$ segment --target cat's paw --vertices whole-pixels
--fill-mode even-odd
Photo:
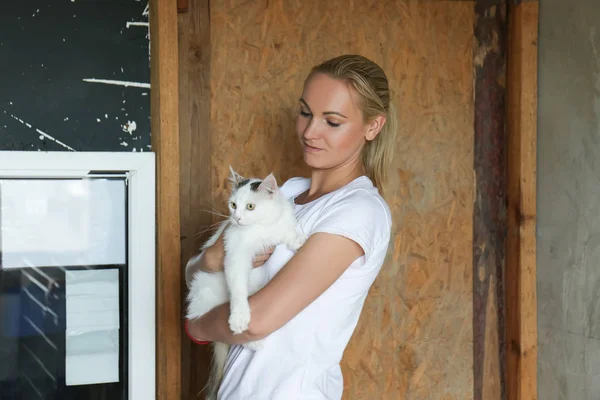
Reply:
[[[244,347],[254,351],[257,351],[262,349],[264,344],[264,339],[260,339],[260,340],[253,341],[243,344]]]
[[[240,334],[248,329],[249,322],[251,317],[249,303],[239,304],[235,306],[232,305],[230,316],[228,321],[231,331],[236,334]]]

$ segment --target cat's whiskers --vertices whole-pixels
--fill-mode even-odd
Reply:
[[[209,213],[213,215],[222,217],[227,218],[229,218],[229,215],[223,213],[213,208],[214,209],[208,210],[210,209],[202,209],[198,210],[201,211]]]
[[[195,233],[194,236],[196,238],[201,236],[210,231],[215,230],[221,223],[221,221],[214,223],[209,225],[204,229]]]

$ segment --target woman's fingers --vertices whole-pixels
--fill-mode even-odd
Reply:
[[[269,247],[265,252],[257,254],[254,259],[253,262],[253,267],[258,267],[263,265],[270,257],[274,250],[274,247]]]

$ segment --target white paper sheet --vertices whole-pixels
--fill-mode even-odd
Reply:
[[[117,269],[104,269],[102,270],[89,270],[67,271],[65,283],[66,301],[66,386],[102,383],[119,382],[119,278]]]
[[[79,180],[56,179],[36,180],[14,179],[16,180],[0,180],[0,231],[3,268],[18,268],[28,266],[62,266],[124,264],[126,256],[126,188],[124,180],[91,179]]]

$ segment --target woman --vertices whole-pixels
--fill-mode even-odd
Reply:
[[[264,348],[256,352],[237,346],[232,347],[225,368],[225,374],[219,392],[219,399],[234,400],[266,399],[273,400],[314,399],[341,399],[343,389],[343,380],[339,364],[346,346],[356,326],[367,294],[385,259],[391,232],[391,218],[388,206],[380,195],[394,150],[397,121],[395,111],[391,103],[387,78],[381,68],[366,58],[354,55],[345,55],[327,61],[313,68],[305,82],[296,123],[297,134],[304,151],[304,160],[312,169],[311,178],[293,178],[282,184],[281,191],[293,200],[301,229],[310,236],[302,248],[286,257],[286,249],[277,248],[273,254],[260,255],[255,260],[255,266],[267,261],[264,266],[273,278],[265,287],[249,299],[252,317],[248,330],[236,336],[228,327],[229,304],[217,307],[197,320],[188,321],[188,333],[194,341],[220,341],[234,345],[265,338]],[[196,267],[211,271],[222,270],[223,247],[221,240],[201,254],[186,273],[188,278]]]

